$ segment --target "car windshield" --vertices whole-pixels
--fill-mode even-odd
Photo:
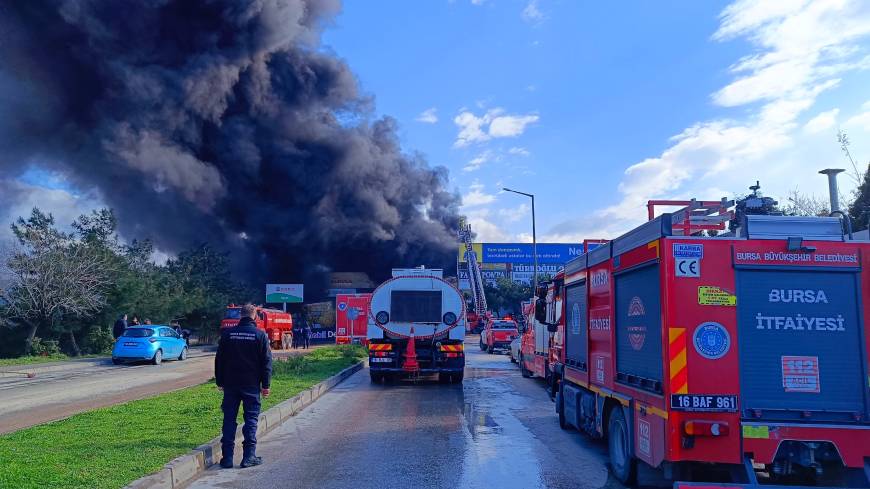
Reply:
[[[241,315],[241,308],[228,308],[226,311],[225,315],[225,319],[240,319]]]
[[[493,324],[493,329],[516,329],[516,323],[512,321],[495,321]]]
[[[154,330],[147,328],[131,328],[126,330],[123,336],[128,337],[140,338],[145,337],[149,337],[154,334]]]

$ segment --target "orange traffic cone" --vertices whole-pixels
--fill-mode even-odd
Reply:
[[[417,358],[415,347],[415,336],[413,327],[411,327],[410,334],[406,351],[404,355],[405,359],[403,369],[405,372],[414,373],[419,371],[420,367]]]

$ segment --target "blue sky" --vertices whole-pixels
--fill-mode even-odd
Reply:
[[[404,149],[424,153],[431,164],[449,167],[452,186],[464,196],[464,209],[482,240],[529,240],[530,221],[523,197],[499,192],[502,185],[535,193],[539,238],[545,241],[615,236],[643,221],[647,198],[718,198],[742,192],[758,178],[766,191],[784,201],[792,189],[825,198],[826,184],[818,169],[846,164],[835,138],[838,127],[849,131],[853,153],[866,163],[870,157],[870,73],[870,15],[866,2],[581,2],[569,0],[479,0],[379,1],[347,0],[342,13],[323,35],[324,46],[346,60],[358,77],[363,91],[375,97],[377,114],[397,118]]]

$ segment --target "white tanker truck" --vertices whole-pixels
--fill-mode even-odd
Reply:
[[[372,293],[368,331],[369,364],[372,382],[380,382],[390,378],[418,378],[425,375],[438,375],[440,382],[459,383],[463,381],[465,360],[463,345],[466,319],[465,302],[460,291],[444,280],[442,270],[421,268],[393,269],[391,279],[383,283]]]

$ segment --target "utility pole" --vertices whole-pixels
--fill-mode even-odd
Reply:
[[[523,195],[531,198],[532,226],[533,248],[533,262],[534,264],[532,288],[532,296],[535,297],[538,281],[538,257],[536,245],[536,233],[535,210],[535,198],[533,194],[523,192],[507,188],[503,188],[504,191]]]

